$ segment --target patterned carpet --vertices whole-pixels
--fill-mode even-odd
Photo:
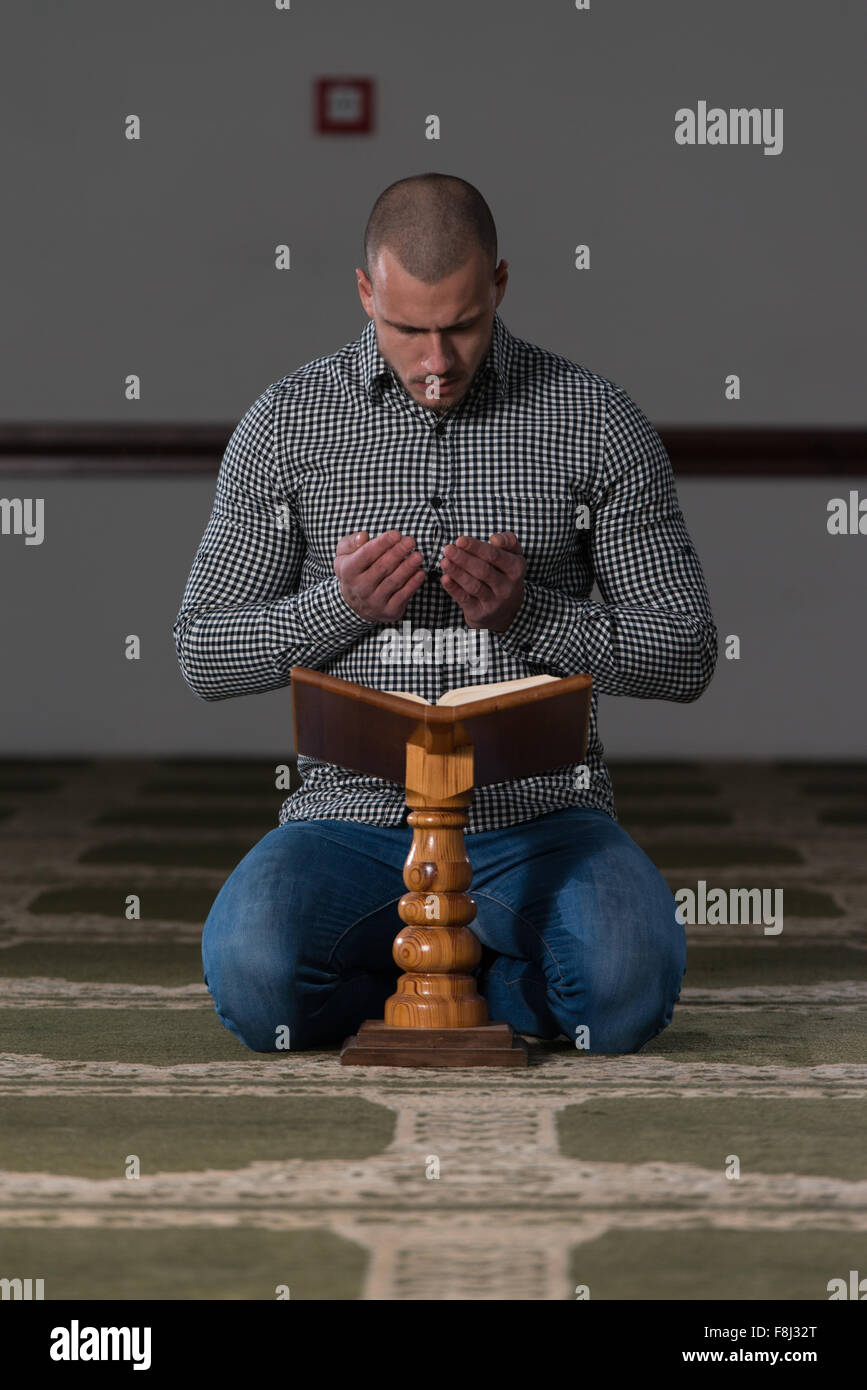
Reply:
[[[590,1057],[566,1043],[531,1043],[531,1065],[524,1073],[340,1068],[334,1052],[250,1054],[219,1024],[201,978],[200,925],[223,879],[256,840],[274,826],[281,798],[267,765],[195,761],[0,763],[0,1052],[0,1278],[44,1278],[46,1298],[243,1299],[405,1300],[572,1299],[718,1298],[827,1299],[828,1280],[867,1269],[867,1179],[863,1110],[867,1076],[867,855],[867,765],[612,764],[621,821],[660,866],[674,889],[783,889],[784,930],[772,935],[762,922],[688,926],[689,970],[673,1025],[634,1057]],[[125,915],[132,894],[140,897],[140,918]]]

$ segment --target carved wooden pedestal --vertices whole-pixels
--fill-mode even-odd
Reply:
[[[402,875],[408,891],[400,900],[397,912],[405,925],[396,938],[393,951],[395,961],[406,972],[398,979],[396,992],[386,1001],[384,1021],[367,1021],[343,1044],[341,1064],[431,1067],[442,1066],[527,1066],[527,1046],[506,1023],[490,1024],[486,1001],[479,996],[473,971],[481,959],[481,946],[468,924],[475,918],[478,907],[468,891],[473,875],[463,836],[473,792],[473,746],[456,739],[456,726],[443,728],[419,725],[406,747],[406,800],[414,836]]]

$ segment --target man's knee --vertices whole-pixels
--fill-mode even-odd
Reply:
[[[272,846],[263,842],[235,870],[223,886],[205,922],[202,938],[204,979],[221,1022],[250,1050],[263,1053],[301,1047],[301,1035],[295,1002],[298,974],[292,921],[287,911],[285,885]]]
[[[316,949],[323,957],[317,964],[308,959],[330,865],[328,855],[329,843],[318,833],[315,823],[297,822],[270,831],[250,850],[225,881],[209,912],[202,934],[203,975],[221,1022],[250,1050],[265,1053],[303,1049],[316,1044],[309,1022],[311,996],[327,974],[327,942],[316,941]]]
[[[591,988],[587,1006],[565,1021],[570,1028],[568,1035],[578,1048],[592,1053],[609,1054],[625,1054],[637,1052],[671,1022],[678,994],[658,981],[648,981],[639,997],[612,996],[607,999],[593,994]]]
[[[563,1030],[581,1049],[597,1053],[629,1053],[637,1051],[670,1024],[679,995],[685,967],[685,933],[674,917],[674,905],[672,901],[671,918],[661,923],[652,952],[645,950],[618,961],[602,950],[583,951],[578,962],[574,980],[558,990],[560,1005],[557,1012]]]
[[[299,973],[297,964],[284,956],[277,960],[251,952],[249,944],[224,940],[203,950],[204,978],[214,1003],[215,1010],[222,1023],[250,1050],[263,1053],[298,1050],[310,1045],[300,1004]]]

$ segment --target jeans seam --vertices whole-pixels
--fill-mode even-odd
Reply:
[[[545,939],[541,931],[518,911],[490,893],[480,892],[472,895],[477,898],[484,898],[498,905],[507,911],[526,927],[529,931],[533,933],[551,959],[558,975],[558,979],[562,981],[563,977],[562,967],[549,943]],[[544,968],[540,963],[538,968],[544,972]],[[515,957],[519,960],[525,960],[525,957]],[[531,960],[529,964],[537,964]]]
[[[347,926],[334,943],[327,959],[328,966],[333,968],[333,958],[346,936],[369,917],[373,916],[392,904],[397,905],[404,894],[390,898],[376,907],[363,914]],[[397,936],[401,927],[397,924],[394,935]]]

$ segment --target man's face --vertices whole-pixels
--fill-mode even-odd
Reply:
[[[379,351],[414,401],[439,413],[451,407],[467,392],[476,371],[490,347],[494,313],[503,296],[508,278],[507,263],[501,260],[493,276],[481,251],[474,252],[462,268],[436,285],[429,285],[409,275],[387,249],[383,249],[372,270],[372,282],[360,267],[355,272],[364,309],[374,320]],[[438,383],[427,381],[432,375],[438,379],[440,399],[428,395]]]

